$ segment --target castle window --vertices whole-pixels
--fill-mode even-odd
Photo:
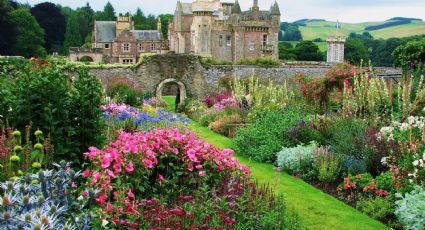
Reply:
[[[263,35],[263,42],[262,40],[263,45],[268,45],[268,35]]]
[[[128,43],[124,43],[123,46],[123,51],[125,52],[129,52],[130,50],[130,44]]]
[[[110,44],[104,44],[104,48],[106,49],[110,49]]]
[[[157,44],[153,43],[151,45],[151,51],[155,51],[156,49],[156,45]]]
[[[219,46],[222,46],[223,44],[223,35],[220,35],[219,38]]]
[[[122,64],[133,64],[133,59],[122,59]]]
[[[250,44],[249,42],[249,51],[255,51],[255,43],[251,42]]]
[[[138,46],[138,48],[140,52],[144,51],[144,45],[141,43],[139,43]]]
[[[226,44],[229,48],[231,45],[231,36],[226,36]]]

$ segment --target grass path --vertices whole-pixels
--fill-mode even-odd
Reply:
[[[283,173],[279,173],[275,171],[272,165],[254,162],[251,161],[245,157],[237,155],[238,160],[242,163],[250,167],[253,173],[253,177],[260,183],[264,183],[272,185],[277,193],[283,193],[290,209],[294,210],[300,217],[303,222],[308,229],[329,230],[372,230],[389,229],[388,227],[377,221],[365,215],[333,197],[326,194],[301,180]],[[231,148],[235,145],[232,140],[228,138],[215,133],[205,127],[201,126],[195,122],[188,127],[195,132],[199,137],[220,148]]]

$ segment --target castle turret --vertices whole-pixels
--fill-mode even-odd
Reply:
[[[254,20],[259,20],[260,18],[260,10],[258,4],[258,0],[254,0],[253,5],[252,9],[251,7],[252,15]]]
[[[239,4],[238,0],[236,0],[236,1],[233,7],[232,8],[232,12],[230,13],[235,14],[240,14],[242,13],[241,8]]]
[[[128,16],[120,16],[117,18],[116,25],[116,37],[117,37],[125,30],[134,30],[134,24],[132,20],[130,15]]]
[[[275,0],[275,3],[271,6],[270,10],[270,14],[272,18],[273,22],[274,23],[280,25],[280,17],[281,15],[279,7],[277,2]]]
[[[196,0],[192,3],[193,21],[191,27],[192,34],[191,35],[192,44],[191,45],[191,51],[196,54],[206,57],[211,57],[211,39],[213,18],[214,8],[214,2],[210,0]]]

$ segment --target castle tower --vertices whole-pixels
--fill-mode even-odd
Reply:
[[[251,8],[253,19],[258,21],[260,17],[260,10],[258,4],[258,0],[254,0],[253,5],[253,7]]]
[[[191,51],[195,54],[205,57],[212,57],[211,50],[211,43],[212,43],[211,39],[213,18],[214,7],[213,6],[214,2],[211,0],[195,0],[192,4],[193,19],[191,27]]]
[[[134,24],[132,20],[130,15],[128,16],[120,16],[117,18],[116,25],[116,37],[117,37],[125,30],[134,30]]]
[[[336,31],[335,36],[330,36],[327,40],[327,47],[328,45],[327,54],[327,62],[330,63],[340,63],[344,62],[345,55],[344,52],[345,47],[346,37],[342,36],[339,35],[339,31],[340,25],[339,27],[339,23],[337,20]]]

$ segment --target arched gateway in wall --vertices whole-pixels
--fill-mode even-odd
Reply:
[[[178,85],[180,94],[180,104],[182,104],[187,97],[187,95],[186,86],[181,82],[173,78],[163,80],[157,87],[156,90],[156,96],[157,98],[161,98],[164,87],[169,83],[175,83]]]

